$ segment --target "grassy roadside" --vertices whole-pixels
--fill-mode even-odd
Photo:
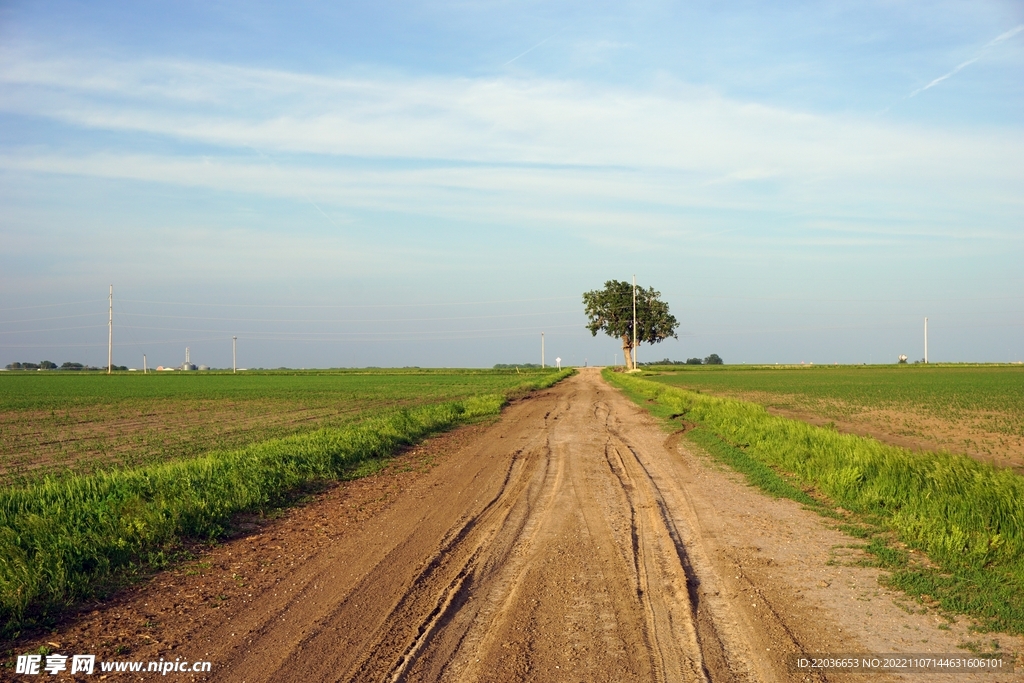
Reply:
[[[709,396],[606,370],[605,379],[626,392],[631,398],[664,418],[684,417],[699,426],[687,435],[716,457],[745,472],[752,482],[772,494],[793,498],[833,517],[837,506],[851,512],[846,529],[868,539],[868,548],[890,572],[890,584],[950,612],[973,616],[982,629],[1024,634],[1024,477],[965,457],[943,453],[923,454],[769,414],[759,405]],[[808,502],[802,487],[810,487],[828,499],[825,503]],[[922,551],[929,561],[914,561],[905,548]]]
[[[509,370],[401,369],[386,369],[232,372],[79,374],[59,372],[0,372],[0,486],[22,486],[47,477],[93,474],[103,470],[133,468],[221,451],[237,450],[255,443],[351,425],[382,411],[464,399],[486,393],[502,393],[528,381],[552,374],[539,369]]]
[[[457,401],[385,412],[351,425],[258,443],[239,449],[145,466],[56,479],[52,478],[0,491],[0,628],[5,637],[13,637],[24,626],[41,623],[76,601],[95,593],[109,579],[143,567],[159,566],[182,538],[217,538],[234,513],[267,509],[282,504],[294,490],[311,481],[336,479],[350,474],[356,464],[389,455],[403,446],[476,419],[498,414],[509,398],[552,385],[575,372],[568,370],[538,378],[502,393],[473,396]]]

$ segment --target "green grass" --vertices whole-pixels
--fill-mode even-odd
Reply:
[[[953,365],[949,364],[907,365],[894,364],[886,366],[678,366],[659,366],[646,368],[645,376],[668,385],[706,393],[740,397],[757,393],[773,405],[782,407],[823,409],[826,414],[842,417],[865,408],[912,410],[946,420],[954,420],[985,413],[989,429],[1007,434],[1024,435],[1024,365]]]
[[[821,507],[819,503],[802,490],[795,486],[766,464],[746,453],[744,449],[726,443],[706,427],[698,427],[687,433],[687,437],[720,460],[746,476],[751,483],[774,497],[788,498],[813,508]]]
[[[932,596],[946,609],[975,616],[982,627],[1024,634],[1024,477],[950,453],[920,453],[770,415],[761,405],[700,394],[638,377],[605,371],[606,379],[637,397],[653,401],[668,413],[684,417],[710,433],[711,451],[715,452],[714,439],[733,448],[773,472],[811,487],[836,505],[852,512],[871,530],[869,548],[892,571],[890,582],[912,594]],[[911,564],[899,547],[885,540],[888,533],[907,547],[924,551],[938,569]],[[753,473],[752,480],[758,484],[755,468],[733,454],[733,460]]]
[[[230,372],[118,373],[113,374],[46,372],[16,372],[0,373],[0,411],[64,409],[75,406],[129,405],[150,400],[170,399],[176,401],[205,400],[223,400],[243,402],[265,398],[276,398],[306,406],[321,405],[325,402],[365,397],[370,392],[389,401],[437,396],[455,399],[475,394],[483,387],[499,390],[513,387],[532,377],[550,374],[551,370],[523,370],[521,375],[514,370],[434,369],[387,369],[250,371],[234,374]]]
[[[482,393],[500,393],[550,373],[538,370],[454,370],[400,369],[390,370],[286,371],[232,373],[122,373],[109,375],[93,373],[31,372],[0,373],[0,483],[22,483],[47,475],[92,473],[112,467],[131,467],[202,455],[212,450],[228,450],[270,439],[348,425],[382,409],[458,400]]]
[[[130,468],[106,470],[93,474],[45,478],[0,490],[0,623],[7,636],[28,625],[43,623],[71,604],[102,589],[105,583],[141,568],[159,566],[183,538],[215,538],[224,533],[231,516],[239,512],[265,510],[286,502],[289,496],[311,482],[352,477],[363,462],[371,472],[374,462],[423,437],[475,419],[498,414],[509,396],[551,385],[571,372],[537,374],[500,392],[482,390],[459,400],[386,411],[352,424],[256,443],[243,448]]]

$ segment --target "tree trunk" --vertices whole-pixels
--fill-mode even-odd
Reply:
[[[622,337],[623,346],[622,347],[626,363],[625,364],[627,370],[634,370],[631,345],[631,337],[627,334]]]

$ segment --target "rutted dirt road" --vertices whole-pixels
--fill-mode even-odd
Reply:
[[[139,590],[125,601],[83,617],[61,637],[79,651],[116,633],[112,618],[135,612],[166,626],[132,649],[131,660],[178,656],[212,661],[216,681],[715,681],[866,680],[862,675],[805,676],[788,671],[785,657],[792,653],[955,652],[968,633],[960,624],[940,629],[937,616],[880,588],[878,570],[858,565],[854,541],[790,501],[771,500],[696,455],[588,369],[579,375],[508,408],[499,422],[476,430],[426,471],[403,481],[402,490],[356,521],[315,512],[319,502],[296,514],[303,520],[297,533],[318,538],[297,561],[270,566],[282,529],[266,528],[224,546],[211,562],[243,580],[224,607],[208,609],[193,579],[183,576]],[[156,609],[175,591],[191,599]],[[1003,637],[1002,648],[1020,650],[1020,640]],[[917,674],[907,680],[943,680],[941,676]],[[990,673],[979,680],[1016,680]]]

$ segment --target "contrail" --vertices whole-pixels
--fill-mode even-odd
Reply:
[[[931,88],[954,75],[967,66],[979,60],[980,59],[980,55],[962,63],[946,74],[934,79],[926,85],[913,91],[908,97],[913,97],[922,92]]]
[[[300,186],[298,189],[307,202],[319,211],[335,228],[339,227],[335,221],[314,201],[309,196]],[[275,160],[254,146],[247,145],[263,158],[267,159],[276,170],[282,175],[287,177],[283,170],[278,166]]]
[[[504,63],[502,66],[506,66],[517,60],[523,56],[536,49],[544,44],[556,36],[565,29],[560,29],[560,30],[551,35],[530,48]]]
[[[1014,36],[1024,30],[1024,23],[998,36],[985,45],[974,57],[958,65],[951,71],[933,80],[926,85],[911,92],[907,97],[911,98],[922,92],[931,88],[954,75],[967,66],[979,60],[992,48],[996,45]]]

